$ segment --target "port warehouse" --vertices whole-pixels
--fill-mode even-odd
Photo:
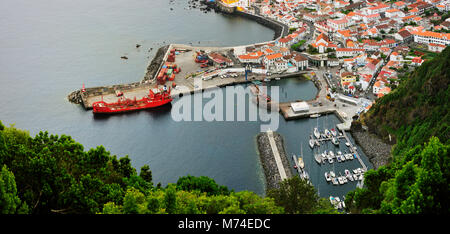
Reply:
[[[308,103],[304,102],[294,102],[290,104],[291,106],[291,107],[295,113],[302,112],[307,112],[309,111],[309,107]]]

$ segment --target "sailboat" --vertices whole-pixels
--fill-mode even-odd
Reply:
[[[309,144],[311,148],[314,148],[314,145],[315,143],[311,134],[310,137]]]
[[[317,120],[317,125],[314,129],[314,136],[318,139],[320,139],[320,133],[318,129],[318,117]]]
[[[320,133],[317,127],[315,127],[314,130],[314,135],[318,140],[320,137]]]
[[[319,153],[318,151],[317,154],[314,154],[315,159],[318,164],[320,165],[322,162],[322,157]]]
[[[305,165],[303,160],[302,147],[302,143],[301,146],[301,150],[300,157],[298,159],[298,166],[302,169],[304,169]]]

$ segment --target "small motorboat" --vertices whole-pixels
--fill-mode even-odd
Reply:
[[[346,176],[350,181],[353,181],[353,177],[349,170],[347,169],[346,168],[344,172]]]
[[[128,59],[128,57],[126,56],[122,56],[121,59]]]
[[[335,177],[337,176],[335,174],[334,171],[330,171],[330,176],[334,178]]]
[[[328,129],[325,129],[324,132],[327,138],[331,138],[332,134],[331,133]]]
[[[328,161],[331,165],[333,163],[333,159],[330,157],[328,157]]]
[[[350,143],[348,142],[347,142],[344,144],[348,147],[350,147]]]
[[[331,181],[331,177],[329,172],[325,172],[325,177],[327,182],[330,182]]]
[[[339,184],[338,179],[333,177],[332,180],[333,185],[338,185]]]
[[[339,141],[336,137],[332,137],[332,142],[335,146],[339,146]]]
[[[334,151],[329,151],[329,154],[331,158],[335,158],[335,156],[333,152]]]
[[[331,133],[335,138],[337,135],[337,133],[335,129],[333,128],[331,129]]]

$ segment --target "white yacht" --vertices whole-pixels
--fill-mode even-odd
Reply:
[[[310,137],[309,144],[311,148],[314,148],[314,145],[315,143],[312,137],[312,134]]]
[[[320,138],[320,133],[317,127],[314,128],[314,132],[313,132],[315,137],[318,139]]]

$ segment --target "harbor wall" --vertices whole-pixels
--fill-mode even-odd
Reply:
[[[214,3],[203,3],[208,5],[209,7],[214,8],[216,12],[220,12],[226,14],[234,15],[246,18],[254,21],[262,25],[271,29],[275,32],[274,36],[274,40],[276,40],[289,34],[289,28],[288,26],[278,22],[268,19],[264,17],[240,11],[235,8],[237,7],[230,7],[223,5],[220,1],[216,1],[214,5]]]
[[[266,192],[270,190],[279,188],[279,184],[281,181],[281,177],[270,145],[268,136],[266,132],[263,132],[256,135],[256,141],[258,153],[264,172],[266,183]],[[287,178],[292,178],[293,174],[290,168],[289,162],[287,156],[284,145],[284,139],[279,133],[273,132],[274,139],[280,155]]]

